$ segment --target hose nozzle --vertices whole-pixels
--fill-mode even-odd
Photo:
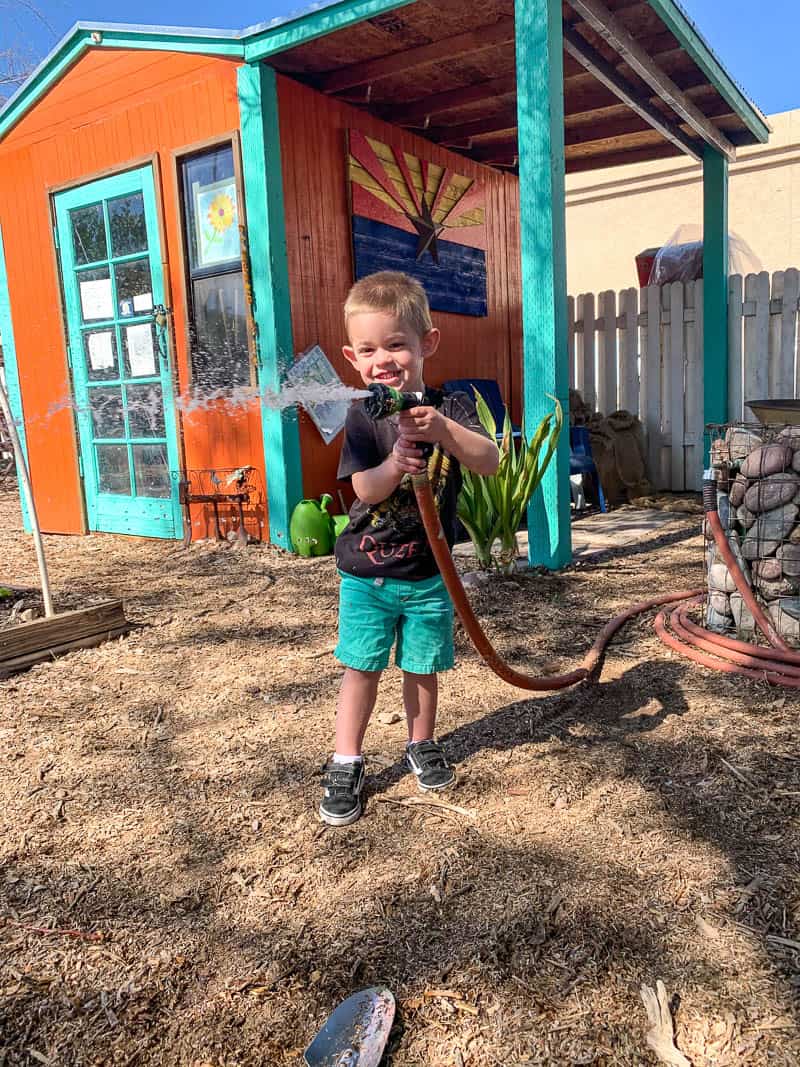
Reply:
[[[364,402],[366,413],[374,420],[379,420],[420,405],[420,401],[414,393],[403,393],[393,388],[378,383],[374,383],[367,388],[371,395]]]

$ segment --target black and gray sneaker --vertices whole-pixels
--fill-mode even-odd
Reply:
[[[322,782],[324,790],[324,795],[319,808],[319,814],[322,821],[332,826],[345,826],[355,821],[362,815],[363,805],[360,796],[364,780],[364,763],[362,759],[351,763],[327,763],[324,768]]]
[[[432,739],[408,744],[406,750],[406,760],[417,778],[418,787],[423,791],[432,791],[443,790],[454,782],[456,777],[454,769],[448,763],[441,745]]]

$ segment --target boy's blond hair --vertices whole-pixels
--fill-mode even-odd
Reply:
[[[405,325],[413,329],[421,338],[433,329],[428,299],[424,289],[418,281],[405,273],[394,271],[383,271],[366,276],[355,283],[350,290],[344,306],[345,328],[351,316],[362,312],[381,311],[395,315]]]

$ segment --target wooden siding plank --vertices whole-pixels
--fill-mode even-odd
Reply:
[[[582,331],[578,334],[577,375],[578,387],[582,394],[584,402],[594,411],[597,407],[596,365],[595,348],[596,339],[595,328],[595,294],[582,294],[578,299],[578,320],[582,325]]]
[[[568,310],[568,343],[569,373],[569,385],[570,389],[576,389],[576,343],[575,320],[575,298],[569,295],[567,308]]]
[[[740,274],[729,277],[729,294],[728,307],[729,323],[728,346],[728,413],[730,421],[740,421],[743,417],[743,391],[744,387],[743,372],[743,308],[744,290],[743,279]]]
[[[783,302],[780,320],[780,370],[776,378],[776,391],[773,395],[777,398],[794,398],[795,394],[796,371],[795,364],[797,341],[797,308],[800,297],[800,271],[796,268],[791,268],[784,273]]]
[[[602,328],[599,335],[598,356],[597,407],[602,414],[609,415],[617,408],[617,357],[616,294],[612,289],[601,292],[599,299],[599,309],[602,320]]]
[[[669,285],[670,309],[668,379],[669,411],[669,435],[671,450],[670,458],[671,480],[669,488],[673,491],[685,490],[684,457],[685,413],[684,401],[685,397],[685,359],[683,311],[684,307],[684,283],[676,282]]]
[[[781,391],[781,359],[782,317],[774,306],[777,301],[783,307],[784,285],[784,271],[778,271],[772,273],[770,291],[770,310],[768,334],[768,370],[767,377],[768,381],[769,397],[776,398],[784,395]]]
[[[747,347],[747,355],[750,372],[748,379],[751,390],[745,394],[745,401],[769,398],[769,366],[768,362],[770,313],[770,275],[766,272],[761,272],[754,278],[752,299],[756,301],[756,313],[753,320],[753,329],[751,335],[751,342]]]
[[[629,288],[620,293],[620,310],[623,324],[620,330],[619,341],[619,407],[636,415],[640,415],[639,398],[639,334],[638,327],[639,289]]]
[[[703,386],[703,341],[704,309],[703,280],[686,283],[687,303],[694,305],[695,317],[693,322],[684,322],[684,342],[686,353],[685,392],[684,473],[685,489],[696,492],[702,491],[705,443],[704,436]]]

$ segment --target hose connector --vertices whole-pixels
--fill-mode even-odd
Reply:
[[[705,469],[703,477],[703,507],[705,513],[716,512],[718,507],[717,500],[717,483],[714,471],[710,469]]]

